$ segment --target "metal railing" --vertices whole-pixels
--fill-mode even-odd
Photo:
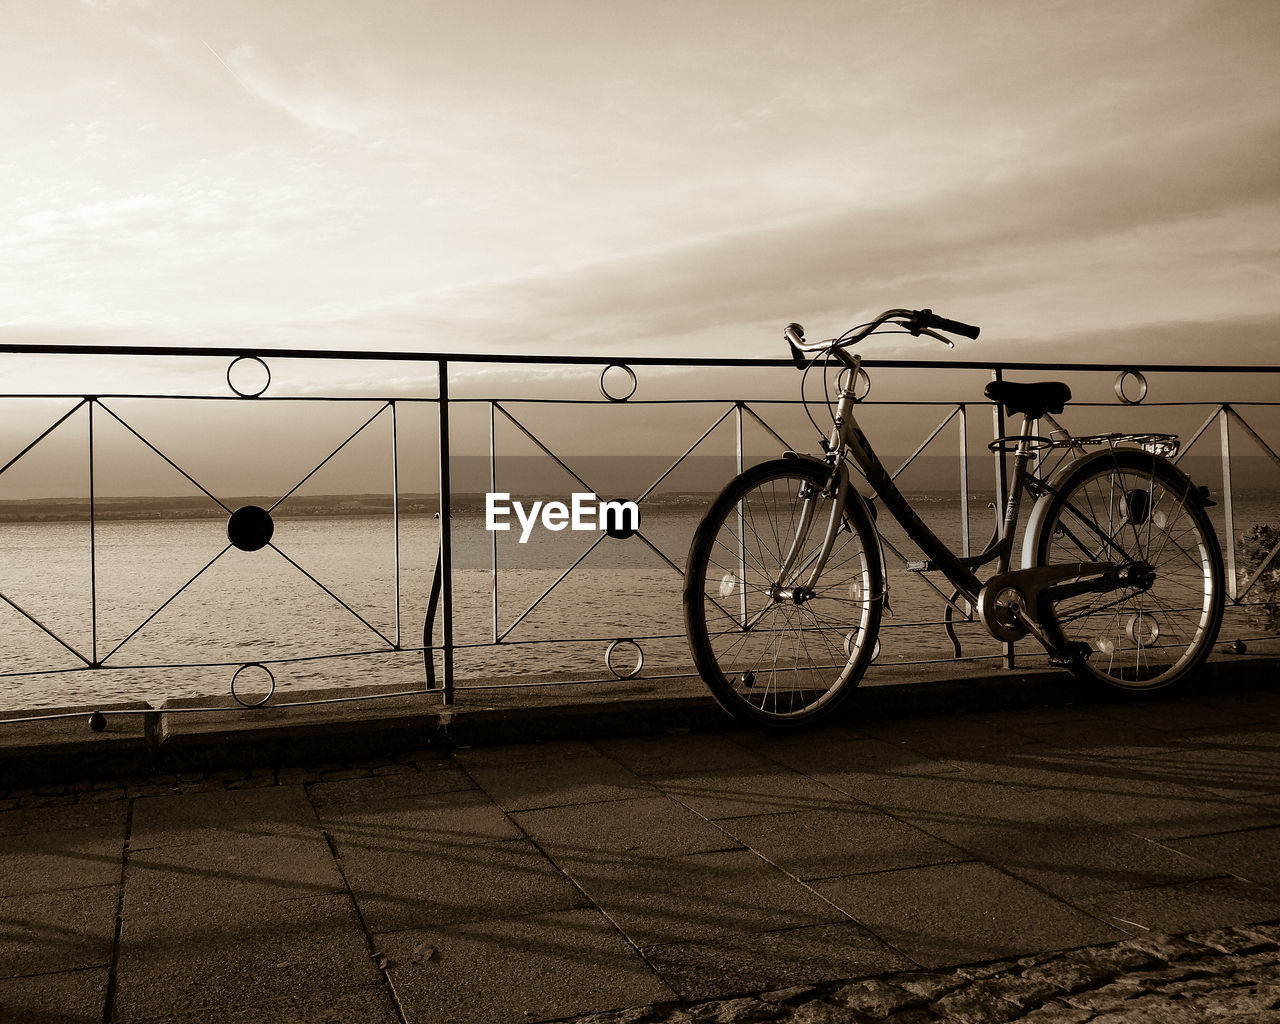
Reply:
[[[226,360],[226,384],[232,394],[146,392],[124,389],[95,394],[33,391],[0,395],[0,403],[37,399],[71,403],[0,467],[0,477],[33,458],[43,443],[83,410],[86,430],[89,611],[88,646],[78,645],[10,595],[0,569],[0,602],[55,643],[69,663],[1,672],[0,680],[145,669],[233,669],[230,694],[247,708],[265,705],[275,692],[274,665],[411,655],[422,657],[423,684],[379,694],[385,698],[430,692],[451,704],[460,690],[608,682],[633,676],[645,659],[644,644],[681,641],[679,631],[612,630],[585,636],[522,637],[514,635],[605,539],[603,533],[506,626],[500,622],[499,596],[503,571],[496,532],[489,536],[490,629],[485,640],[458,639],[457,626],[453,464],[465,450],[455,442],[453,416],[464,407],[488,413],[489,490],[497,491],[498,423],[510,428],[587,491],[595,489],[527,419],[523,406],[706,407],[709,424],[635,498],[642,508],[718,429],[733,430],[733,468],[740,472],[750,457],[743,429],[759,430],[775,449],[813,450],[813,436],[775,425],[778,416],[798,410],[798,398],[725,396],[635,397],[645,367],[690,374],[739,368],[777,373],[779,392],[795,392],[797,375],[787,359],[698,359],[533,356],[277,349],[16,345],[0,346],[6,356],[72,359]],[[227,515],[227,545],[119,641],[105,643],[99,629],[99,536],[104,508],[96,442],[104,422],[126,432]],[[369,643],[363,647],[286,655],[127,663],[118,656],[183,593],[235,548],[246,551],[270,548],[368,631]],[[251,403],[372,403],[372,415],[271,504],[233,506],[167,452],[165,442],[130,421],[120,406],[146,400]],[[375,424],[389,425],[391,478],[390,510],[394,543],[394,626],[384,630],[273,541],[273,513]],[[1232,448],[1232,429],[1256,446],[1260,457],[1280,467],[1280,456],[1250,419],[1270,416],[1279,403],[1219,395],[1212,400],[1148,401],[1146,374],[1226,382],[1280,373],[1280,367],[1076,364],[869,360],[862,364],[873,378],[899,371],[982,375],[999,381],[1006,373],[1084,375],[1114,382],[1115,400],[1076,402],[1063,417],[1092,417],[1099,407],[1206,410],[1204,421],[1183,444],[1178,459],[1206,450],[1216,422],[1222,490],[1220,527],[1227,566],[1228,607],[1245,614],[1273,603],[1263,590],[1277,563],[1280,544],[1272,547],[1246,577],[1237,567],[1234,486],[1239,480],[1239,453]],[[403,409],[434,409],[438,548],[426,606],[406,609],[401,566]],[[898,478],[935,450],[950,427],[959,439],[952,455],[958,476],[959,547],[971,554],[971,488],[975,465],[986,466],[992,477],[992,505],[1003,509],[1007,484],[1003,451],[974,455],[973,410],[989,417],[992,440],[1006,434],[1001,408],[986,401],[916,400],[882,402],[865,398],[868,417],[879,407],[937,412],[941,417],[891,475]],[[597,678],[483,679],[460,685],[456,658],[478,650],[588,643],[609,645],[605,658],[610,674]],[[412,364],[428,373],[413,393],[268,395],[271,363],[299,363]],[[514,373],[532,368],[600,369],[599,395],[546,398],[533,394],[457,394],[455,388],[477,368]],[[1222,644],[1235,648],[1269,634],[1241,615],[1223,631]],[[678,595],[683,566],[646,535],[643,523],[635,538],[669,570],[672,592]],[[237,682],[246,673],[264,678],[267,696],[246,701]],[[644,674],[648,680],[687,675],[690,668],[676,657]],[[900,539],[887,530],[884,542],[894,570],[909,561]],[[634,651],[640,660],[634,671],[617,671],[612,658],[620,646]],[[1013,662],[1013,650],[986,639],[986,649],[974,657]],[[365,694],[273,703],[273,707],[372,699]],[[405,613],[422,617],[421,643],[406,641]],[[940,628],[942,619],[887,623],[889,629]],[[260,371],[261,387],[244,387],[235,375],[247,367]],[[962,657],[958,641],[949,653],[905,663]],[[930,579],[914,577],[937,591],[940,606],[948,597]],[[610,390],[609,374],[624,376],[624,388]],[[974,624],[972,609],[962,608],[962,619]]]

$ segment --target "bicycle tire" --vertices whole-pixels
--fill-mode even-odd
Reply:
[[[776,588],[796,585],[807,578],[806,562],[821,546],[831,510],[831,498],[820,495],[831,470],[821,462],[781,458],[751,467],[728,483],[699,524],[690,547],[683,594],[686,629],[695,665],[720,706],[742,723],[783,730],[810,726],[833,715],[849,698],[874,656],[882,610],[883,578],[878,536],[862,499],[851,488],[842,515],[842,527],[814,595],[801,603],[776,597]],[[808,493],[816,502],[812,523],[787,581],[776,579],[796,532],[800,508]]]
[[[1122,560],[1124,555],[1151,566],[1155,578],[1149,586],[1068,598],[1040,611],[1048,640],[1056,644],[1087,643],[1092,654],[1072,669],[1080,680],[1117,691],[1140,694],[1177,687],[1206,660],[1217,638],[1223,617],[1225,573],[1219,541],[1205,511],[1200,494],[1187,476],[1167,459],[1138,449],[1123,449],[1084,459],[1065,474],[1039,525],[1034,547],[1037,566],[1064,561]]]

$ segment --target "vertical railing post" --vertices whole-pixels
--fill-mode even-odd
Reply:
[[[971,552],[969,496],[969,482],[967,438],[967,411],[965,403],[960,403],[958,407],[959,419],[960,471],[961,528],[962,551],[963,557],[969,557]]]
[[[441,358],[438,362],[438,420],[440,545],[443,670],[442,679],[442,700],[445,705],[452,705],[454,694],[453,601],[452,586],[451,458],[448,361]]]
[[[96,499],[94,433],[94,408],[98,399],[94,397],[88,397],[88,457],[90,564],[91,606],[91,667],[98,667],[97,633],[96,560]]]
[[[497,550],[497,531],[491,530],[491,590],[492,612],[492,640],[495,644],[499,642],[498,629],[499,607]],[[489,401],[489,422],[490,493],[496,493],[496,431],[495,402]]]
[[[1229,430],[1230,406],[1224,402],[1219,409],[1219,420],[1221,443],[1222,475],[1224,499],[1223,503],[1225,522],[1225,556],[1227,580],[1227,594],[1234,603],[1238,597],[1238,589],[1235,553],[1235,535]]]
[[[398,651],[402,646],[401,572],[400,519],[399,512],[398,429],[396,403],[393,398],[389,403],[391,414],[392,449],[393,518],[394,552],[395,647]]]
[[[1008,502],[1007,465],[1004,445],[996,445],[995,464],[997,507],[996,512],[997,534],[1000,540],[1004,540],[1004,511]],[[1002,403],[997,401],[993,403],[993,422],[994,440],[1005,436],[1005,423]],[[1007,641],[1004,645],[1004,664],[1006,668],[1014,668],[1014,644]],[[992,370],[992,381],[997,383],[1003,380],[1002,369],[998,367]]]

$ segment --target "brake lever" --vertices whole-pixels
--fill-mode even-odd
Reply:
[[[955,346],[953,341],[949,338],[929,328],[920,327],[919,333],[930,337],[941,342],[947,347],[953,349]]]

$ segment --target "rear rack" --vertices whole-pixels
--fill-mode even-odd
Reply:
[[[1086,435],[1072,435],[1061,429],[1051,431],[1050,436],[1034,435],[1008,435],[997,438],[987,445],[992,452],[1014,453],[1022,445],[1026,446],[1024,450],[1038,452],[1060,448],[1084,448],[1102,446],[1113,448],[1123,445],[1135,446],[1145,451],[1168,458],[1175,456],[1180,449],[1180,442],[1177,434],[1141,432],[1116,432]]]

